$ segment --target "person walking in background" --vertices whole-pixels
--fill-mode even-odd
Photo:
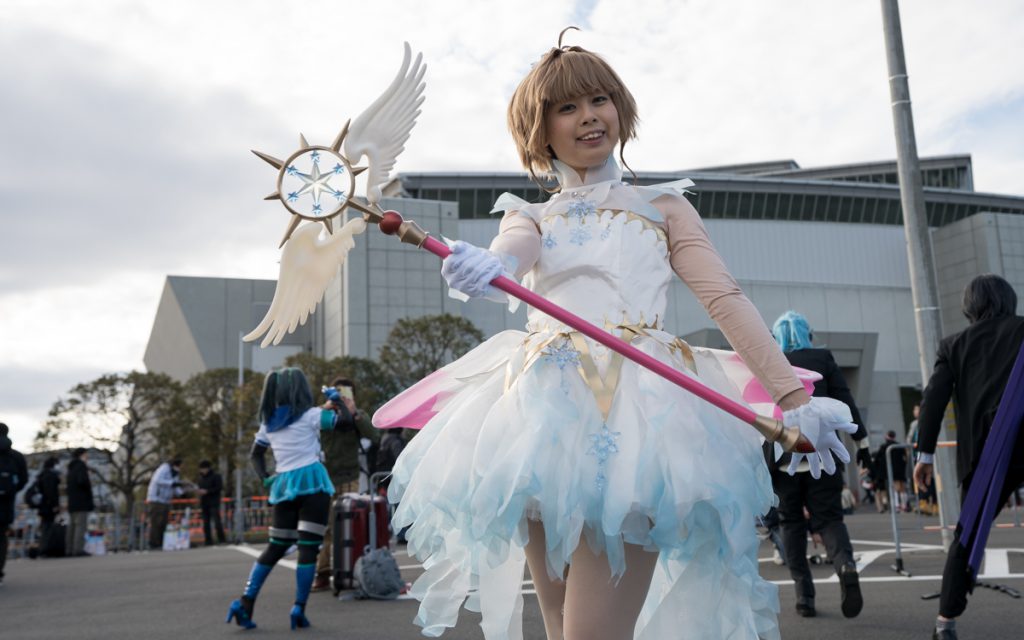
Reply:
[[[88,458],[88,451],[83,448],[76,448],[72,455],[72,460],[68,463],[66,485],[69,520],[67,532],[66,555],[71,556],[83,556],[90,555],[84,550],[88,521],[88,515],[95,508],[89,471],[87,464]]]
[[[841,592],[841,609],[844,616],[850,618],[860,614],[863,603],[852,545],[843,517],[844,513],[842,463],[838,461],[836,474],[813,478],[805,462],[796,468],[796,473],[791,475],[791,454],[785,454],[775,463],[774,447],[768,444],[769,465],[775,490],[778,495],[783,547],[797,594],[796,610],[803,618],[816,616],[814,583],[807,560],[807,532],[820,535],[839,577]],[[858,445],[857,462],[865,467],[870,460],[867,433],[847,384],[829,349],[812,347],[813,335],[805,316],[793,311],[789,311],[778,317],[771,330],[790,364],[819,373],[823,378],[814,383],[813,397],[828,397],[846,403],[858,428],[852,436]],[[805,508],[810,515],[809,521],[804,515]]]
[[[936,515],[938,509],[936,488],[932,485],[924,486],[915,484],[914,489],[917,499],[918,513],[929,515]],[[919,427],[920,403],[915,403],[912,408],[913,419],[908,428],[906,442],[912,446],[911,460],[914,465],[919,459]]]
[[[59,463],[59,459],[53,455],[44,460],[43,468],[40,472],[35,482],[38,487],[40,499],[36,507],[37,512],[40,519],[40,526],[39,539],[43,552],[52,547],[49,540],[56,518],[60,512],[60,478],[59,473],[56,469]]]
[[[199,465],[198,492],[200,496],[200,504],[202,516],[205,545],[209,546],[213,544],[213,539],[211,533],[211,520],[216,530],[217,540],[222,545],[226,541],[220,511],[222,498],[223,482],[221,475],[213,469],[210,461],[204,459]]]
[[[997,492],[994,518],[1012,492],[1024,482],[1024,438],[1019,429],[1019,418],[1004,418],[1020,413],[1024,387],[1020,382],[1024,372],[1024,317],[1016,315],[1017,296],[1010,284],[999,276],[988,274],[977,277],[968,284],[963,294],[962,309],[970,324],[964,331],[941,339],[931,378],[924,391],[919,421],[919,459],[914,470],[914,480],[919,486],[932,484],[934,458],[939,432],[948,402],[952,397],[956,416],[957,468],[964,504],[943,574],[938,616],[932,637],[936,640],[956,640],[955,621],[967,608],[967,595],[973,588],[977,566],[971,567],[972,547],[986,536],[991,522],[986,518],[970,520],[980,512],[977,492],[971,492],[972,483],[979,481],[987,484],[981,486]],[[986,441],[995,438],[1006,444],[994,450],[986,447]],[[993,453],[1009,457],[994,466]],[[964,530],[965,516],[973,523],[968,531]],[[991,471],[1001,467],[1005,475]],[[1008,387],[1015,379],[1018,384],[1013,388]]]
[[[27,483],[28,472],[24,456],[19,452],[13,449],[12,442],[8,436],[9,429],[6,424],[0,422],[0,587],[3,583],[5,566],[8,547],[8,528],[14,520],[15,510],[15,500],[17,495]]]
[[[895,431],[891,430],[886,433],[885,440],[875,454],[873,464],[876,481],[876,488],[881,485],[882,498],[888,503],[894,499],[895,503],[888,506],[898,511],[910,511],[906,483],[907,473],[907,461],[906,450],[902,448],[894,449],[891,455],[892,479],[892,492],[890,497],[887,455],[887,450],[898,442]]]
[[[380,432],[373,427],[367,414],[360,410],[356,402],[354,384],[348,377],[338,376],[330,385],[337,391],[340,403],[332,401],[331,405],[337,414],[337,423],[335,429],[322,435],[325,464],[336,492],[332,499],[324,539],[328,542],[321,548],[317,560],[316,577],[312,587],[313,591],[323,591],[330,588],[331,560],[333,550],[332,539],[334,513],[334,501],[343,494],[359,492],[359,477],[364,470],[360,468],[359,455],[364,449],[361,441],[369,440],[373,446],[380,442]],[[372,470],[366,469],[367,474]]]
[[[148,485],[147,498],[149,528],[149,550],[162,550],[164,533],[167,527],[172,500],[183,494],[179,477],[182,460],[179,456],[175,456],[161,464],[154,473]]]

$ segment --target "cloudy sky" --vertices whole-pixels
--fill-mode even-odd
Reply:
[[[142,369],[142,359],[165,275],[274,278],[284,211],[260,198],[273,189],[273,171],[247,151],[256,148],[281,157],[294,150],[300,130],[313,143],[329,143],[347,117],[355,117],[384,88],[399,65],[403,39],[422,51],[427,64],[427,103],[396,170],[518,170],[503,111],[517,82],[569,23],[585,29],[568,40],[605,55],[631,88],[641,110],[640,140],[627,149],[627,160],[636,169],[661,171],[791,157],[804,166],[890,159],[894,150],[879,2],[839,0],[691,0],[459,2],[232,1],[3,0],[0,4],[0,238],[0,420],[10,424],[16,444],[26,449],[50,405],[72,385],[110,371]],[[972,153],[977,190],[1024,195],[1024,3],[1014,0],[968,3],[949,0],[904,0],[901,9],[920,154]]]

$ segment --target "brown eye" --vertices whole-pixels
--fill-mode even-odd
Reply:
[[[565,103],[558,108],[558,113],[569,113],[575,109],[575,105],[572,103]]]

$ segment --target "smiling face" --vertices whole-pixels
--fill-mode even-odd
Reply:
[[[614,150],[619,141],[619,115],[614,102],[607,93],[597,92],[549,105],[545,115],[545,125],[548,138],[547,143],[555,157],[576,170],[582,178],[588,168],[602,164]]]

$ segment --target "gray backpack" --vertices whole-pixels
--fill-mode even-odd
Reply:
[[[359,584],[355,597],[359,599],[379,599],[384,600],[397,599],[405,585],[395,558],[389,550],[384,548],[376,549],[368,546],[362,556],[356,561],[353,573]]]

